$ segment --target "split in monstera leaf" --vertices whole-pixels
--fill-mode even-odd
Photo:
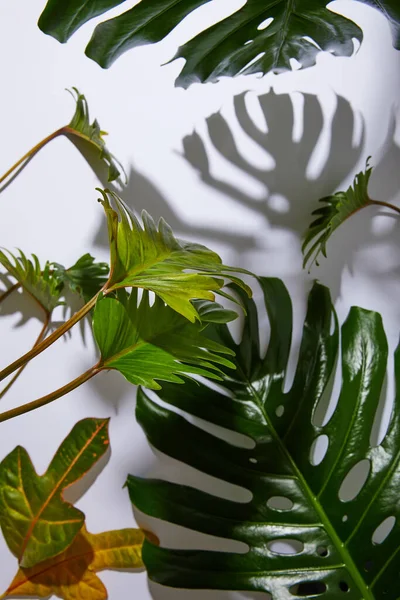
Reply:
[[[0,372],[0,381],[20,369],[64,334],[92,310],[93,333],[100,353],[100,360],[84,373],[59,389],[36,400],[0,414],[0,422],[35,409],[63,396],[103,371],[114,369],[123,374],[128,381],[155,389],[160,387],[157,380],[183,383],[182,377],[201,375],[217,379],[222,377],[221,367],[233,368],[230,350],[206,337],[203,331],[209,323],[228,322],[238,317],[236,312],[224,308],[215,302],[215,293],[234,300],[232,295],[222,290],[226,280],[236,283],[245,295],[251,295],[251,289],[236,276],[235,272],[248,273],[241,269],[236,269],[223,265],[219,256],[204,246],[177,239],[162,218],[157,226],[151,217],[144,210],[141,223],[115,194],[106,190],[100,199],[107,217],[110,245],[110,270],[108,278],[102,264],[97,265],[89,255],[85,255],[69,270],[58,264],[47,264],[42,271],[37,258],[30,262],[23,254],[12,262],[0,254],[0,262],[50,314],[52,308],[58,304],[62,286],[66,284],[86,297],[93,293],[84,306],[52,333],[40,341],[28,352]],[[150,293],[155,294],[155,301],[151,302]]]
[[[302,248],[304,256],[303,266],[310,265],[314,263],[318,264],[318,257],[321,252],[324,257],[327,257],[326,245],[333,232],[349,218],[362,209],[371,206],[377,206],[381,208],[387,208],[400,214],[400,208],[387,202],[371,199],[368,193],[368,184],[373,168],[368,166],[368,159],[365,172],[361,172],[357,174],[352,185],[345,191],[340,191],[330,196],[319,199],[323,206],[313,211],[312,215],[316,217],[305,234]]]
[[[145,514],[206,534],[240,542],[248,548],[240,552],[159,548],[146,540],[143,547],[143,559],[151,580],[169,586],[188,589],[244,590],[269,593],[273,600],[297,598],[348,598],[354,600],[398,600],[399,593],[400,506],[398,500],[398,484],[400,473],[400,411],[398,390],[388,428],[381,442],[371,443],[371,431],[377,417],[387,361],[387,343],[380,315],[360,308],[352,308],[341,330],[342,383],[339,397],[328,418],[326,399],[339,348],[339,328],[328,290],[316,283],[311,291],[293,383],[288,391],[284,391],[292,333],[292,310],[289,296],[281,280],[261,278],[260,282],[270,323],[269,345],[265,357],[261,355],[257,312],[254,302],[241,294],[247,312],[241,341],[236,345],[225,325],[213,326],[207,333],[235,353],[235,371],[224,369],[223,381],[218,388],[209,386],[205,381],[178,386],[167,383],[157,394],[163,405],[139,388],[136,415],[152,446],[166,455],[210,476],[249,491],[252,499],[236,501],[166,481],[129,476],[127,484],[132,502]],[[395,371],[398,379],[400,365],[398,349],[395,355]],[[214,426],[226,429],[223,437]],[[203,420],[199,428],[193,418]],[[213,426],[209,431],[204,420]]]
[[[59,447],[45,473],[38,476],[25,448],[18,446],[0,463],[0,524],[7,545],[18,561],[18,571],[11,584],[0,598],[28,596],[47,597],[53,594],[65,600],[78,600],[87,598],[88,589],[92,600],[107,600],[107,590],[95,572],[107,569],[129,569],[142,567],[141,552],[144,535],[142,531],[130,528],[96,534],[91,534],[86,530],[84,513],[65,500],[63,495],[66,490],[80,479],[103,457],[110,447],[108,432],[109,419],[99,419],[87,418],[77,423]]]
[[[298,2],[291,0],[247,0],[244,4],[229,15],[197,35],[179,48],[174,58],[184,58],[186,62],[176,83],[186,88],[193,82],[215,81],[222,76],[234,76],[240,74],[279,72],[292,69],[291,60],[295,59],[301,67],[307,67],[315,64],[317,54],[322,50],[338,56],[351,56],[354,51],[353,38],[362,43],[363,33],[353,21],[328,9],[326,0],[302,0]],[[107,68],[126,51],[137,46],[161,41],[190,14],[201,6],[208,4],[210,0],[141,0],[124,12],[97,25],[85,53],[101,66]],[[38,22],[40,29],[45,33],[64,43],[85,23],[119,5],[125,6],[124,0],[63,0],[48,0]],[[357,0],[377,9],[388,19],[392,29],[394,47],[400,50],[400,5],[398,0]]]
[[[80,93],[76,88],[72,88],[71,94],[75,98],[76,104],[75,112],[69,124],[62,127],[47,136],[24,155],[10,168],[0,177],[0,185],[8,180],[11,181],[26,164],[45,146],[51,141],[59,136],[64,135],[79,147],[79,142],[86,144],[87,149],[94,150],[99,157],[99,161],[104,163],[108,169],[108,181],[110,182],[119,178],[122,172],[126,179],[126,175],[122,165],[110,152],[107,148],[103,138],[106,133],[100,129],[100,125],[96,119],[90,124],[88,104],[84,95]]]

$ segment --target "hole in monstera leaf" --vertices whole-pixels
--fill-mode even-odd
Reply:
[[[342,581],[339,583],[339,587],[342,592],[349,592],[350,590],[350,588],[346,581]]]
[[[317,549],[317,553],[319,556],[324,558],[328,556],[329,554],[328,548],[324,546],[318,546]]]
[[[293,555],[300,554],[304,549],[304,545],[300,540],[281,538],[268,543],[268,549],[275,554],[284,555]]]
[[[253,43],[254,40],[250,40],[246,41],[244,45],[245,45],[245,46],[250,44]]]
[[[285,410],[283,405],[281,405],[277,407],[275,412],[277,417],[279,417],[283,416]]]
[[[342,518],[342,522],[347,522],[348,520],[348,515],[344,515]]]
[[[266,29],[274,20],[274,18],[270,17],[260,23],[257,28],[260,31]]]
[[[307,582],[294,585],[288,591],[294,596],[301,597],[305,597],[316,596],[325,593],[327,589],[326,583],[319,581],[310,581],[312,582]]]
[[[257,63],[266,53],[265,52],[261,52],[255,57],[246,65],[240,70],[239,74],[241,74],[248,70],[252,65]],[[261,68],[260,66],[260,70],[261,72]]]
[[[258,464],[256,463],[258,462],[256,458],[251,457],[250,459],[249,457],[249,461],[254,464]]]
[[[394,516],[390,516],[385,519],[375,530],[372,536],[372,543],[376,545],[383,543],[389,535],[394,527],[396,522],[396,518]]]
[[[288,511],[292,509],[294,505],[294,503],[289,498],[282,496],[273,496],[268,500],[267,505],[270,509],[280,511]]]
[[[369,459],[363,459],[351,468],[343,480],[339,490],[339,499],[343,502],[348,502],[356,498],[364,486],[367,480],[371,466]]]
[[[329,444],[329,439],[327,435],[324,434],[317,437],[314,441],[311,447],[309,460],[312,465],[315,466],[319,465],[325,457]]]

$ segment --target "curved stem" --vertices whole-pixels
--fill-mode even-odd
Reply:
[[[67,394],[81,385],[93,377],[100,371],[99,364],[96,364],[87,371],[69,383],[53,392],[38,399],[23,405],[14,409],[9,410],[0,414],[0,422],[8,420],[34,410],[52,402],[57,399]]]
[[[398,207],[390,203],[389,203],[382,201],[374,200],[370,200],[370,204],[384,207],[388,208],[398,213],[400,213],[400,207]]]
[[[2,302],[15,291],[22,285],[18,282],[14,284],[0,296],[0,303]]]
[[[41,149],[48,143],[55,138],[64,133],[65,127],[62,127],[46,137],[32,148],[25,154],[9,169],[0,177],[0,184],[4,182],[17,168],[27,160],[32,157]]]
[[[104,288],[93,297],[87,304],[74,314],[71,318],[58,328],[50,335],[24,355],[12,363],[0,372],[0,381],[1,381],[42,352],[68,331],[86,315],[94,306],[100,293],[105,291],[105,285]]]
[[[15,382],[24,370],[28,363],[26,363],[20,367],[12,378],[0,393],[0,399],[2,399],[7,392]],[[45,337],[49,324],[51,316],[50,313],[47,313],[44,323],[39,335],[34,343],[33,348],[35,348]]]

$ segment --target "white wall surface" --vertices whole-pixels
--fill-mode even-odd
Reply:
[[[300,237],[318,198],[349,183],[370,154],[377,168],[370,185],[372,197],[398,203],[400,184],[400,113],[400,54],[393,50],[387,23],[378,12],[348,0],[333,2],[330,8],[355,19],[365,31],[365,42],[355,57],[346,60],[321,54],[315,68],[277,76],[225,79],[215,85],[194,85],[187,91],[173,87],[182,62],[161,66],[182,42],[241,3],[235,0],[217,0],[190,16],[163,43],[129,51],[106,72],[82,53],[94,24],[87,24],[64,46],[41,33],[35,24],[45,0],[4,0],[0,5],[1,82],[1,123],[0,168],[1,173],[44,136],[70,120],[74,105],[64,88],[74,86],[86,94],[92,114],[109,133],[109,146],[126,166],[131,179],[123,198],[137,210],[145,208],[156,217],[163,215],[179,235],[206,243],[221,253],[224,262],[243,266],[263,275],[281,276],[292,294],[295,311],[295,340],[299,337],[310,282],[316,278],[330,286],[341,321],[353,304],[381,311],[392,351],[400,332],[399,220],[370,208],[345,224],[328,245],[328,259],[309,274],[301,269]],[[93,532],[134,525],[133,513],[124,484],[127,474],[161,473],[195,484],[201,480],[195,472],[170,461],[160,465],[134,418],[135,390],[116,374],[104,374],[51,405],[1,425],[0,459],[20,443],[28,450],[39,473],[43,472],[62,439],[80,418],[111,416],[111,459],[97,480],[76,505],[86,513],[88,528]],[[88,250],[99,259],[107,259],[104,217],[94,189],[100,182],[69,140],[60,137],[45,148],[1,195],[0,246],[37,253],[42,260],[50,259],[69,265]],[[56,389],[94,364],[96,351],[89,335],[85,348],[78,327],[69,339],[62,339],[32,362],[1,404],[6,410]],[[105,572],[100,575],[112,600],[127,598],[165,600],[218,600],[257,597],[235,593],[176,591],[149,584],[145,574]],[[40,330],[39,313],[19,301],[17,314],[11,301],[3,309],[1,362],[4,366],[27,350]],[[264,151],[246,133],[244,102],[254,122],[263,127],[257,96],[262,94],[271,136]],[[195,131],[203,138],[210,162],[209,184],[200,178],[201,165],[191,137],[186,138],[185,151],[197,169],[183,158],[183,139]],[[0,590],[7,588],[16,569],[16,561],[0,539]],[[225,125],[231,130],[243,159],[241,169],[233,164]],[[207,547],[207,536],[183,536],[189,545]],[[165,527],[162,543],[177,543],[176,528]],[[388,394],[389,400],[394,386],[390,370]]]

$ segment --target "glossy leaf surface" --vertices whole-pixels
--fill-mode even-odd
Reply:
[[[110,258],[111,270],[108,289],[113,290],[126,287],[143,288],[156,294],[169,306],[193,322],[200,317],[191,301],[197,299],[214,300],[214,292],[219,290],[225,283],[224,278],[234,281],[251,295],[251,289],[231,273],[246,271],[225,266],[218,255],[204,246],[176,239],[169,225],[161,218],[157,227],[151,216],[144,210],[142,214],[143,226],[116,195],[106,190],[101,201],[106,213],[110,248]],[[111,206],[110,197],[115,202],[116,210]]]
[[[60,555],[27,569],[20,568],[8,589],[1,598],[28,596],[46,598],[53,595],[65,600],[106,600],[108,597],[106,588],[96,573],[108,569],[127,569],[138,568],[142,567],[141,551],[144,535],[140,530],[132,529],[125,529],[96,534],[90,534],[84,526],[67,550]]]
[[[236,370],[225,374],[223,385],[229,394],[209,388],[204,383],[181,386],[166,384],[157,395],[172,408],[158,405],[143,390],[138,393],[137,417],[151,444],[160,451],[204,473],[249,490],[252,500],[238,502],[218,497],[187,486],[130,476],[127,483],[133,503],[145,513],[200,532],[245,543],[249,550],[242,553],[159,548],[146,541],[143,548],[143,558],[151,580],[178,588],[241,590],[269,592],[274,600],[287,600],[297,597],[360,600],[397,600],[400,538],[398,493],[400,472],[400,397],[397,393],[387,433],[380,445],[371,445],[371,432],[378,407],[387,362],[387,344],[380,315],[353,307],[342,329],[342,380],[339,398],[332,416],[324,420],[321,407],[338,353],[339,334],[335,315],[327,289],[316,283],[310,295],[295,377],[288,392],[283,391],[291,341],[292,311],[289,296],[280,280],[262,278],[261,283],[271,328],[269,345],[265,357],[260,357],[260,339],[257,311],[252,301],[244,298],[247,310],[242,341],[237,346],[225,326],[219,326],[214,336],[236,352]],[[254,447],[223,439],[195,425],[194,416],[252,439]],[[353,468],[365,460],[368,467],[363,485],[350,494],[342,488],[343,480],[357,480]],[[396,524],[385,539],[376,541],[376,531],[391,516]],[[315,443],[326,435],[325,453],[314,454]],[[294,541],[289,553],[275,544]],[[400,370],[400,354],[398,350],[395,357],[396,376]],[[190,421],[175,412],[174,407],[190,414]]]
[[[317,258],[321,252],[326,258],[326,245],[333,232],[345,221],[355,213],[361,209],[371,204],[371,201],[368,195],[368,184],[373,169],[367,165],[366,171],[357,174],[353,183],[346,191],[341,191],[331,196],[325,197],[319,201],[324,205],[312,212],[312,215],[316,217],[312,222],[305,236],[302,248],[304,255],[303,267],[309,262],[318,264]]]
[[[161,389],[156,380],[184,383],[183,376],[188,377],[195,374],[219,379],[222,374],[220,367],[234,368],[233,363],[220,354],[232,355],[232,351],[209,339],[202,332],[204,325],[198,322],[192,324],[185,318],[164,304],[158,297],[150,307],[148,293],[144,293],[138,306],[137,290],[133,289],[129,296],[123,291],[119,291],[118,298],[104,297],[98,300],[93,314],[93,331],[101,353],[100,369],[116,369],[131,383],[154,389]],[[205,306],[199,306],[199,315],[205,314],[205,322],[221,321],[222,306],[217,311],[215,303],[210,303],[210,310]],[[227,311],[226,321],[237,315]]]
[[[290,59],[296,59],[302,68],[315,64],[317,54],[323,49],[341,57],[353,54],[353,37],[362,42],[362,31],[354,22],[326,8],[328,2],[317,0],[248,0],[244,5],[229,16],[199,34],[179,48],[175,58],[184,58],[186,62],[177,82],[185,87],[196,81],[214,81],[221,76],[232,76],[244,73],[264,73],[291,70]],[[188,15],[201,6],[208,4],[211,0],[142,0],[126,11],[97,25],[85,53],[106,69],[123,53],[136,46],[157,42],[163,39]],[[124,3],[119,0],[66,0],[61,3],[56,0],[49,0],[39,20],[39,27],[46,33],[64,43],[81,26],[95,16],[106,13],[109,9]],[[383,12],[392,26],[394,46],[400,49],[400,8],[397,0],[359,0]]]
[[[4,537],[10,550],[17,557],[21,567],[30,567],[62,552],[68,547],[81,528],[84,522],[84,514],[68,502],[64,501],[62,496],[65,489],[83,477],[107,450],[109,445],[108,430],[108,419],[84,419],[77,423],[62,443],[53,458],[45,474],[41,476],[37,475],[28,453],[24,448],[18,446],[0,463],[0,523]]]

